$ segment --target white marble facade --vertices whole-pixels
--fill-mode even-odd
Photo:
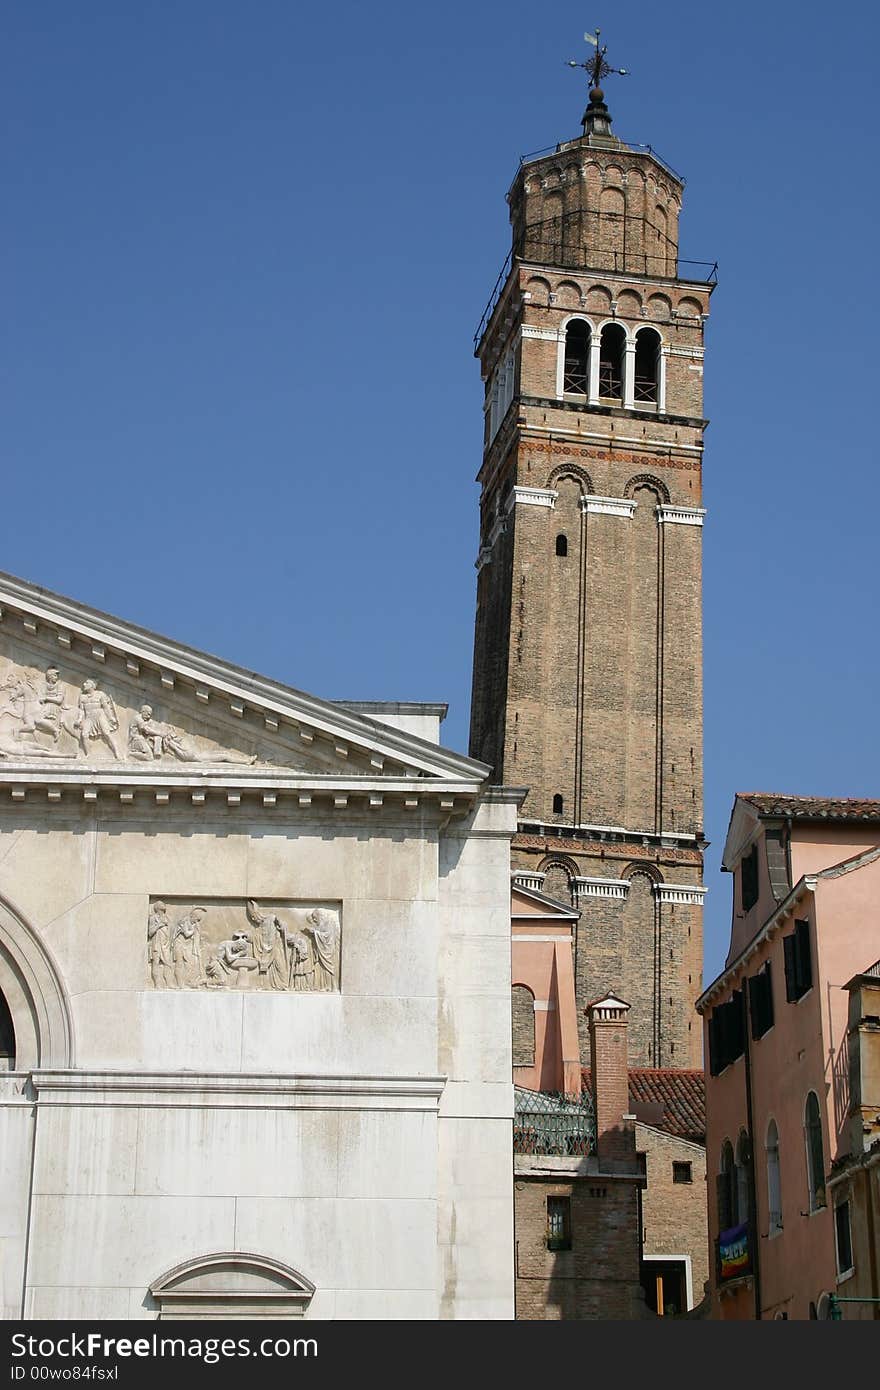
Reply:
[[[6,576],[0,576],[0,985],[15,1034],[0,1082],[2,1292],[5,1317],[30,1319],[207,1316],[339,1318],[511,1318],[513,1314],[509,891],[509,850],[518,794],[488,786],[488,768],[438,746],[440,707],[333,704],[275,684]]]

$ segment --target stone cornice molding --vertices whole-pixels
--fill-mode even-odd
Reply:
[[[702,906],[708,890],[706,886],[679,885],[666,883],[655,883],[653,891],[658,902],[676,905],[693,905]]]
[[[557,490],[546,488],[534,488],[522,486],[515,486],[512,490],[506,504],[506,512],[508,513],[517,505],[526,505],[554,509],[558,494]]]
[[[400,812],[444,818],[469,812],[480,798],[482,783],[446,779],[345,777],[304,775],[277,769],[202,768],[197,772],[154,771],[136,768],[79,768],[52,766],[47,761],[34,768],[10,767],[0,761],[0,805],[5,794],[14,806],[46,810],[70,808],[83,804],[106,807],[111,801],[118,811],[130,808],[134,814],[186,804],[190,815],[193,809],[237,808],[244,803],[248,808],[306,810],[313,815],[319,812]]]
[[[706,514],[706,508],[691,508],[666,504],[657,505],[656,512],[658,523],[669,523],[701,527],[703,526],[703,519]]]
[[[529,889],[541,892],[547,874],[541,872],[533,872],[516,868],[512,873],[512,886]]]
[[[595,897],[613,899],[626,899],[629,887],[629,880],[594,877],[578,877],[573,880],[577,897]]]
[[[521,338],[551,341],[556,342],[563,336],[559,329],[541,327],[533,325],[523,325],[521,329]]]
[[[634,514],[636,503],[634,499],[608,497],[589,494],[581,497],[581,510],[587,514],[600,514],[617,516],[631,519]]]
[[[446,1084],[445,1076],[355,1076],[296,1074],[196,1073],[174,1073],[145,1071],[83,1071],[72,1069],[36,1069],[30,1074],[38,1105],[127,1105],[144,1108],[212,1108],[410,1110],[436,1112]]]

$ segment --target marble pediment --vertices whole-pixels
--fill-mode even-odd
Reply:
[[[478,787],[489,772],[484,766],[344,705],[319,700],[8,576],[0,575],[0,780],[18,771],[67,781],[126,772],[139,779],[202,778],[264,782],[276,773],[305,782],[322,778],[336,784],[435,780],[439,784]]]

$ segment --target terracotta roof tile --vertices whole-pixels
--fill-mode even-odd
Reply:
[[[843,819],[880,820],[880,800],[857,798],[829,798],[758,792],[739,792],[737,798],[752,805],[760,815],[767,816],[785,815],[798,819]]]
[[[645,1123],[681,1138],[704,1144],[706,1134],[705,1111],[705,1081],[703,1070],[631,1068],[629,1072],[629,1100],[633,1113]],[[592,1077],[589,1069],[582,1068],[582,1080],[585,1091],[592,1092]]]

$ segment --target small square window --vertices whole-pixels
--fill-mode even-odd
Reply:
[[[553,1251],[571,1250],[572,1246],[571,1231],[571,1197],[547,1197],[547,1249]]]
[[[692,1166],[690,1162],[673,1162],[673,1182],[677,1184],[693,1183]]]

